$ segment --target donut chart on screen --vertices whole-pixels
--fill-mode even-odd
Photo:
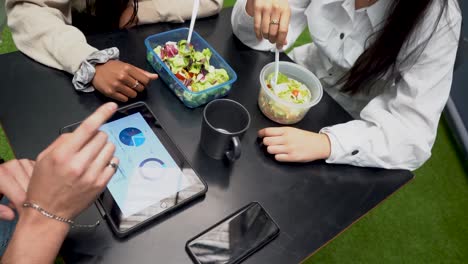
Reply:
[[[128,146],[138,147],[139,146],[143,145],[146,139],[142,131],[137,128],[131,127],[129,127],[122,130],[119,135],[119,140],[124,144]]]
[[[149,158],[144,160],[139,164],[140,169],[141,168],[148,167],[166,167],[165,163],[161,160],[156,158]]]
[[[156,158],[150,158],[143,160],[139,165],[139,166],[141,169],[158,168],[166,168],[166,164],[161,160]],[[146,174],[144,170],[140,170],[143,177],[144,178],[148,180],[152,180],[153,179],[152,175],[150,175]]]

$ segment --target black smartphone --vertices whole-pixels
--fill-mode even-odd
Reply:
[[[219,222],[205,231],[188,241],[186,245],[186,249],[194,263],[201,264],[218,264],[216,263],[230,264],[239,263],[257,251],[278,236],[280,228],[261,205],[256,202],[252,202]]]

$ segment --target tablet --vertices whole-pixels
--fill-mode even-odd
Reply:
[[[119,109],[109,121],[99,129],[107,133],[111,142],[116,146],[115,155],[120,161],[116,172],[108,184],[106,190],[99,196],[97,205],[103,210],[103,216],[107,219],[116,235],[122,237],[129,234],[150,221],[170,212],[192,200],[205,194],[207,190],[207,185],[196,173],[184,156],[167,134],[147,105],[140,102]],[[61,129],[61,133],[71,132],[81,123],[77,123]]]

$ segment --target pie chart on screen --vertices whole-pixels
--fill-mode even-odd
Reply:
[[[139,146],[143,145],[145,141],[146,140],[144,135],[141,130],[138,129],[133,127],[129,127],[122,130],[119,135],[119,140],[124,144],[128,146],[138,147]]]

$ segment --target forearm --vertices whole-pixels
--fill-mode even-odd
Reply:
[[[20,216],[17,226],[9,245],[2,259],[2,263],[7,264],[13,263],[17,264],[28,263],[53,263],[64,240],[69,230],[69,225],[59,221],[47,218],[35,210],[27,207]]]
[[[63,1],[53,0],[49,1],[39,0],[22,1],[16,0],[6,0],[6,9],[8,17],[8,24],[12,32],[13,38],[19,50],[35,60],[48,66],[74,74],[78,69],[81,63],[96,49],[87,44],[86,40],[82,32],[78,29],[70,25],[71,21],[71,7],[69,1]]]

